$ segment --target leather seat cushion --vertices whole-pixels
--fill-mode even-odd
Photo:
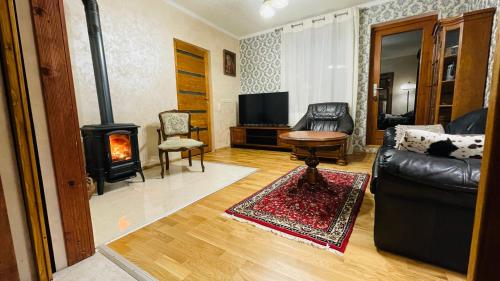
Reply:
[[[400,151],[393,149],[385,149],[380,151],[380,156],[377,161],[384,174],[388,173],[404,179],[432,186],[441,189],[458,191],[472,193],[476,193],[480,175],[481,160],[477,159],[454,159],[434,156],[406,151]]]
[[[203,146],[204,144],[203,142],[192,139],[182,138],[170,138],[165,141],[164,141],[159,145],[159,149],[166,150],[187,149]]]

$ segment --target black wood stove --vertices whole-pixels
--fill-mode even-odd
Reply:
[[[104,182],[116,182],[135,177],[136,173],[140,173],[143,181],[145,180],[142,170],[139,154],[137,134],[138,130],[138,126],[133,124],[110,124],[108,125],[86,125],[81,128],[84,145],[87,172],[97,183],[97,190],[99,195],[102,195],[104,191]]]
[[[114,123],[107,71],[104,49],[103,45],[98,7],[96,0],[83,0],[86,16],[89,37],[99,105],[101,124],[93,125],[86,125],[81,128],[84,146],[87,172],[97,183],[97,190],[99,195],[102,195],[104,191],[104,182],[116,182],[135,177],[136,173],[140,173],[143,181],[145,181],[141,166],[137,134],[139,126],[132,124],[120,124]]]

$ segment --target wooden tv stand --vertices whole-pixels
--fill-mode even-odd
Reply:
[[[284,143],[279,139],[279,135],[283,133],[290,132],[291,128],[287,126],[278,127],[256,126],[236,126],[230,128],[231,143],[231,147],[246,147],[261,148],[283,150],[290,150],[293,148],[289,145]]]

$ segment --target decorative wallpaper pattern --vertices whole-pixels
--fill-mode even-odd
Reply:
[[[212,122],[212,144],[215,149],[229,146],[230,142],[229,127],[236,125],[236,105],[239,88],[239,71],[236,77],[223,75],[223,49],[231,50],[239,56],[239,40],[225,34],[180,11],[176,8],[161,0],[126,1],[118,0],[100,0],[99,4],[110,86],[115,122],[132,123],[141,126],[138,137],[141,161],[145,166],[159,163],[156,130],[159,126],[158,112],[178,108],[175,73],[173,41],[174,37],[201,47],[210,51]],[[65,0],[64,4],[73,75],[75,83],[77,105],[80,125],[99,123],[99,115],[91,57],[84,11],[80,0]],[[140,23],[131,28],[130,23]],[[180,157],[176,153],[171,157]]]
[[[441,18],[456,16],[469,11],[482,9],[490,7],[500,7],[500,0],[396,0],[360,10],[360,18],[358,72],[358,95],[353,138],[353,147],[355,151],[365,151],[365,145],[367,107],[370,45],[370,35],[371,25],[434,11],[438,11]],[[241,83],[242,93],[249,93],[262,92],[266,89],[278,90],[280,86],[280,59],[279,55],[281,42],[280,37],[280,32],[272,32],[240,41],[242,70]],[[485,95],[485,103],[487,105],[491,82],[493,55],[495,48],[495,31],[492,35],[492,45],[490,49],[490,58]],[[269,66],[265,66],[263,57],[269,52],[277,52]],[[497,22],[495,18],[493,30],[496,30]],[[276,40],[267,40],[267,38],[276,38]],[[269,41],[274,43],[266,45]],[[496,19],[500,12],[497,11]],[[261,76],[267,77],[262,80]]]
[[[275,31],[249,38],[244,39],[240,41],[241,65],[241,80],[240,85],[242,94],[246,94],[268,92],[276,92],[280,90],[281,60],[281,31]]]

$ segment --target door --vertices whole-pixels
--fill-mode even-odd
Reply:
[[[200,128],[200,140],[206,144],[205,152],[212,151],[211,136],[210,107],[209,62],[209,52],[204,49],[174,38],[174,47],[176,67],[177,97],[179,110],[187,111],[191,113],[191,122],[193,126]],[[193,155],[199,154],[199,151],[193,150]],[[182,156],[187,157],[187,152],[183,152]],[[196,138],[196,132],[191,137]]]
[[[431,64],[433,44],[433,29],[438,20],[435,14],[405,19],[377,25],[372,28],[372,34],[368,107],[366,144],[371,145],[382,145],[384,130],[399,124],[404,125],[427,124],[430,97],[429,92],[431,81]]]

